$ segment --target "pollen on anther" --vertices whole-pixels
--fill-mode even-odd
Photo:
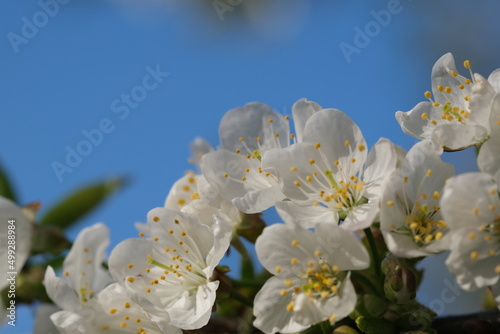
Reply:
[[[228,173],[224,173],[223,176],[224,177],[226,178],[230,176],[229,175]]]
[[[144,237],[144,233],[140,232],[138,235],[141,237]]]
[[[299,245],[299,241],[297,240],[293,240],[291,243],[291,245],[295,247]]]
[[[432,170],[430,169],[428,169],[426,173],[426,174],[428,177],[432,176]]]
[[[318,149],[321,147],[321,144],[319,143],[315,143],[314,146],[317,150]]]
[[[424,94],[425,98],[429,99],[430,97],[431,99],[432,93],[430,91],[426,91]]]
[[[113,308],[109,310],[110,315],[111,314],[115,314],[117,311],[117,310]]]
[[[297,167],[293,166],[290,168],[290,171],[297,171]]]
[[[239,137],[239,141],[244,141],[244,138],[243,137]]]
[[[470,60],[465,60],[463,64],[464,67],[468,69],[471,67],[471,63]]]
[[[298,263],[298,259],[297,258],[293,258],[290,260],[290,264],[294,265]]]
[[[130,269],[133,268],[133,264],[128,264],[128,268]]]
[[[422,113],[421,118],[424,120],[426,120],[428,117],[429,116],[428,113],[424,113],[426,112]]]
[[[295,186],[300,187],[301,185],[302,184],[298,181],[295,181],[293,182]]]
[[[152,291],[148,288],[146,289],[145,290],[146,293],[150,293]]]
[[[282,270],[280,266],[276,266],[275,269],[276,273],[279,273],[277,274],[281,273]]]
[[[349,140],[345,140],[344,144],[347,148],[350,144]]]
[[[128,302],[125,302],[124,305],[125,308],[130,308],[131,306],[132,305]]]
[[[387,201],[386,205],[387,203],[387,206],[393,206],[395,204],[394,201],[388,200],[390,201]]]
[[[476,260],[478,257],[478,252],[476,251],[474,251],[470,253],[470,257],[472,260]]]
[[[130,276],[126,278],[128,279],[127,280],[131,283],[132,283],[134,282],[134,278]]]

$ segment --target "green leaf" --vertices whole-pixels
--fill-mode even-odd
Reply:
[[[101,182],[85,186],[77,190],[66,197],[50,209],[40,220],[40,225],[45,226],[55,226],[63,229],[72,225],[95,208],[109,196],[125,184],[125,178],[114,178]]]
[[[2,196],[11,200],[16,203],[18,203],[17,201],[17,197],[6,172],[2,167],[0,164],[0,196]]]

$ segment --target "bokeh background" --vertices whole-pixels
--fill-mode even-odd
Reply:
[[[72,240],[83,227],[104,221],[111,229],[111,247],[123,240],[138,235],[132,223],[144,220],[149,209],[162,205],[171,185],[189,169],[189,144],[198,135],[218,146],[218,122],[226,111],[253,101],[266,103],[283,114],[290,114],[293,103],[303,97],[345,112],[360,126],[370,146],[383,136],[408,150],[416,141],[402,133],[394,117],[396,110],[407,111],[424,98],[422,93],[430,88],[430,73],[434,62],[446,52],[452,52],[462,73],[461,62],[471,59],[473,71],[487,75],[500,65],[499,21],[500,2],[493,0],[472,1],[458,0],[428,1],[420,0],[347,1],[261,0],[68,0],[3,0],[0,5],[0,161],[12,178],[22,204],[41,200],[42,211],[82,184],[112,176],[128,176],[129,184],[68,232]],[[83,132],[98,128],[105,118],[112,130],[70,171],[57,175],[53,163],[66,164],[67,153],[86,138]],[[425,261],[428,268],[419,301],[431,305],[453,279],[443,266],[444,256]],[[441,315],[474,311],[480,309],[482,295],[458,292],[453,303],[444,304]],[[35,306],[18,309],[17,327],[0,326],[0,333],[30,333]],[[459,172],[474,170],[474,151],[445,155],[445,160],[455,163]],[[148,90],[141,89],[145,75],[154,70],[161,72],[156,86]],[[264,217],[270,224],[280,219],[269,211]],[[128,104],[123,97],[128,94],[137,97]],[[235,256],[225,262],[231,266],[237,265]],[[381,10],[391,14],[380,19]],[[369,32],[364,39],[358,31]]]

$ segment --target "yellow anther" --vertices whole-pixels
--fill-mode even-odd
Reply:
[[[470,233],[469,235],[469,239],[472,240],[474,240],[476,236],[476,234],[474,233]]]
[[[426,173],[427,177],[433,176],[432,175],[432,170],[430,169],[428,169]]]
[[[276,266],[275,269],[276,273],[278,273],[278,274],[282,272],[282,270],[280,266]]]
[[[315,143],[314,146],[317,150],[318,149],[321,147],[321,144],[319,143]]]
[[[292,133],[290,136],[291,139],[294,139],[295,137],[294,133],[293,135]]]
[[[420,235],[415,235],[414,238],[414,240],[418,242],[422,240]]]
[[[241,151],[240,149],[235,149],[235,151],[238,155]]]
[[[290,171],[297,171],[297,167],[294,166],[290,168]]]
[[[443,92],[444,91],[444,87],[442,85],[438,85],[437,87],[440,92]]]
[[[158,241],[158,237],[154,237],[153,239],[154,241]]]
[[[128,264],[128,268],[130,269],[133,268],[133,264]]]
[[[431,241],[432,241],[433,237],[433,236],[429,234],[429,236],[428,234],[425,238],[425,242],[427,242],[427,243]]]
[[[138,235],[141,237],[144,237],[144,233],[140,232]]]
[[[175,232],[171,229],[169,230],[168,231],[169,234],[173,234]]]
[[[435,239],[438,240],[442,238],[443,234],[442,232],[437,232],[435,236]]]
[[[457,77],[458,76],[457,72],[456,72],[453,70],[451,70],[450,73],[453,77]]]
[[[298,181],[294,181],[294,185],[298,187],[302,186],[300,185],[302,184]]]
[[[256,137],[256,141],[260,142],[261,141],[261,137]]]
[[[113,308],[109,310],[110,315],[111,314],[115,314],[117,311],[117,310]]]
[[[347,148],[350,144],[349,140],[345,140],[344,144]]]
[[[224,177],[226,178],[230,176],[229,175],[228,173],[224,173],[223,176]]]
[[[291,287],[292,283],[292,280],[290,279],[286,279],[284,282],[285,286],[287,287]]]
[[[492,237],[490,235],[486,235],[484,238],[485,241],[489,241],[488,242],[492,240]]]
[[[495,268],[495,273],[500,273],[500,265],[497,265]]]
[[[275,133],[274,135],[277,139],[280,135],[279,133]]]
[[[312,182],[313,181],[312,177],[308,175],[307,177],[306,175],[306,181],[308,182]]]
[[[326,291],[322,291],[320,296],[322,297],[320,298],[325,298],[329,296],[330,294],[330,292]]]
[[[268,123],[273,123],[273,119],[268,119]]]
[[[478,252],[476,251],[474,251],[470,253],[470,259],[475,260],[478,258]]]
[[[490,249],[488,252],[489,257],[490,256],[494,256],[495,254],[495,250],[494,249]]]
[[[433,196],[434,199],[439,199],[440,197],[440,195],[438,191],[434,191]]]
[[[239,137],[239,141],[244,141],[244,138],[243,137]]]
[[[320,251],[316,251],[315,250],[314,255],[318,257],[322,256],[322,253]]]
[[[351,160],[352,163],[355,163],[356,161],[355,157],[354,159],[353,157]]]
[[[314,159],[310,159],[309,161],[309,165],[310,163],[311,165],[315,163],[315,160]]]
[[[472,81],[470,79],[466,79],[465,82],[465,84],[470,84]]]
[[[120,325],[120,327],[124,328],[125,327],[128,325],[124,322],[121,322]]]
[[[131,283],[132,283],[134,282],[134,278],[130,276],[126,278],[128,279],[127,280]]]
[[[386,202],[386,205],[389,206],[393,206],[395,204],[394,201],[389,200],[389,201]]]
[[[417,229],[419,226],[419,224],[415,222],[413,222],[409,225],[411,229]]]
[[[280,291],[280,294],[281,296],[285,296],[289,293],[287,291],[283,289],[283,290]]]
[[[441,104],[437,102],[433,102],[432,105],[434,107],[439,107]]]
[[[475,207],[473,210],[474,215],[478,215],[479,213],[479,208]]]
[[[293,240],[291,243],[291,245],[295,247],[299,245],[299,241],[297,240]]]
[[[450,87],[446,87],[445,90],[446,93],[450,94],[452,92],[452,88]]]
[[[335,159],[334,164],[338,166],[339,165],[339,161],[337,159],[336,161]]]
[[[128,302],[125,302],[124,305],[125,308],[130,308],[131,306],[132,305]]]
[[[292,300],[286,307],[286,309],[288,312],[292,312],[294,308],[295,304]]]
[[[185,205],[186,201],[183,199],[179,199],[178,202],[179,205]]]
[[[471,67],[471,63],[470,60],[465,60],[463,64],[464,67],[468,69]]]
[[[426,112],[422,113],[421,118],[421,119],[425,120],[428,119],[429,116],[428,113],[424,113]]]
[[[336,265],[334,265],[331,267],[332,271],[337,272],[341,271],[340,270],[340,268]]]
[[[298,259],[297,258],[293,258],[290,260],[290,264],[294,265],[298,263]]]
[[[146,273],[150,273],[150,268],[146,268],[145,271]]]
[[[285,120],[289,120],[291,118],[288,116],[289,115],[285,116]]]

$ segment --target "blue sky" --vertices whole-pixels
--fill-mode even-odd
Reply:
[[[423,92],[430,88],[430,73],[433,63],[444,53],[452,51],[460,65],[464,59],[472,59],[473,70],[486,75],[497,67],[499,22],[494,15],[500,8],[497,1],[481,1],[476,4],[449,0],[431,6],[419,1],[373,1],[369,3],[330,1],[274,1],[259,11],[244,1],[220,15],[209,0],[204,6],[182,5],[180,1],[158,0],[71,1],[51,8],[53,16],[43,14],[43,1],[23,1],[5,0],[0,6],[0,129],[3,140],[0,144],[0,160],[11,175],[23,203],[41,200],[45,209],[79,185],[114,175],[129,176],[131,183],[68,233],[73,239],[82,227],[103,221],[111,228],[111,246],[137,234],[132,223],[143,220],[150,209],[162,205],[171,185],[189,168],[189,144],[197,136],[204,137],[216,147],[218,122],[227,110],[255,101],[266,103],[281,113],[290,114],[292,103],[303,97],[345,112],[358,124],[370,145],[383,136],[408,149],[417,141],[402,133],[394,117],[396,110],[408,111],[423,98]],[[97,145],[79,148],[89,152],[71,171],[56,175],[54,164],[66,164],[67,150],[77,150],[86,133],[99,128],[106,131]],[[31,326],[31,308],[19,314],[22,320],[15,329],[0,326],[0,333],[29,333]],[[461,172],[473,168],[473,152],[451,156]],[[349,45],[358,50],[346,57],[341,45]],[[445,314],[462,302],[446,306]],[[365,40],[357,34],[368,30]],[[380,18],[381,10],[392,15]],[[36,32],[25,25],[35,24]],[[269,215],[270,223],[278,219]]]

